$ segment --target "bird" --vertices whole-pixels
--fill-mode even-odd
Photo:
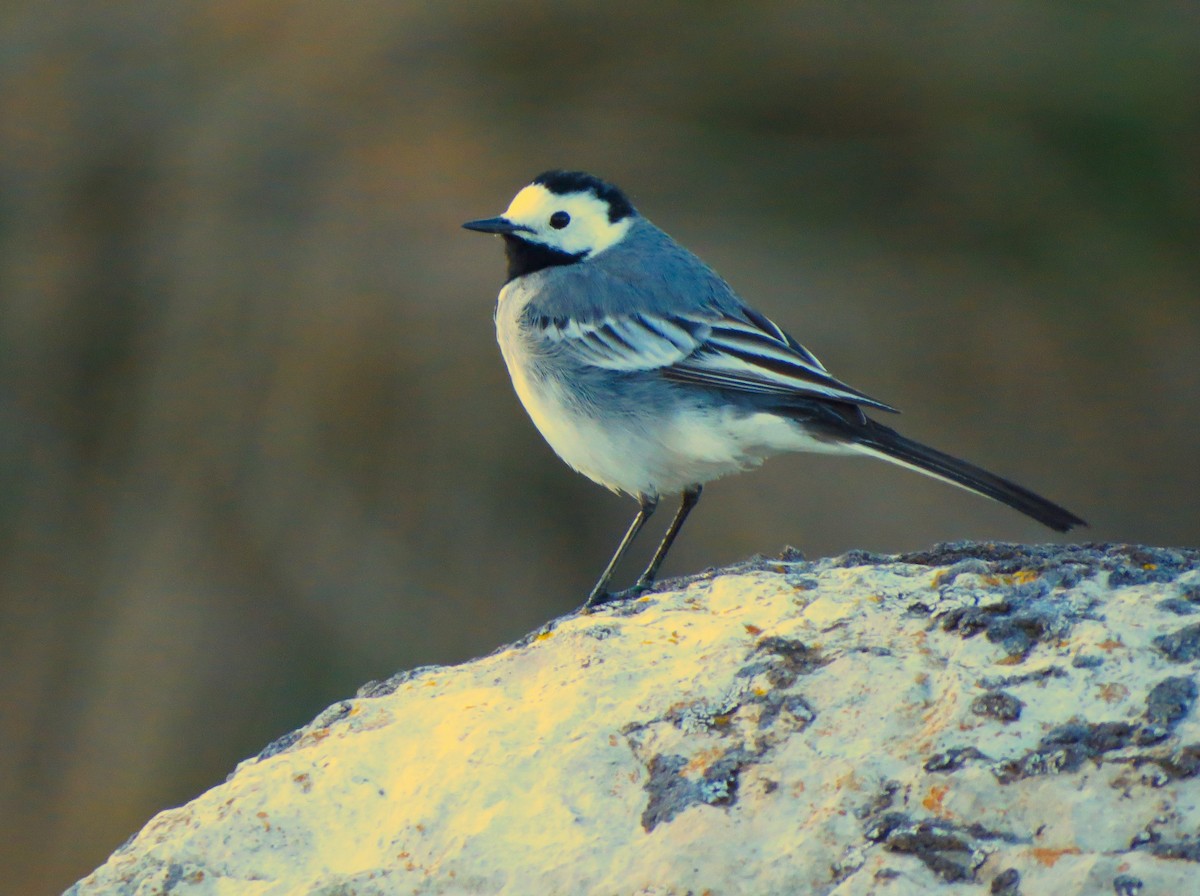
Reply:
[[[1000,502],[1061,533],[1086,524],[1080,517],[1018,484],[904,436],[867,414],[897,410],[836,379],[812,353],[767,317],[747,304],[713,269],[637,211],[625,192],[591,173],[556,169],[540,174],[518,191],[502,215],[465,222],[464,228],[502,238],[508,270],[494,312],[498,343],[518,398],[542,436],[565,463],[594,482],[638,501],[638,511],[583,605],[584,611],[650,590],[669,551],[708,481],[757,466],[768,457],[789,452],[866,455],[903,466]],[[681,495],[679,507],[649,563],[632,588],[614,593],[609,586],[621,561],[664,495]]]

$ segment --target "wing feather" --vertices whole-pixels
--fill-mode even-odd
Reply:
[[[670,315],[646,312],[606,316],[593,321],[540,317],[535,325],[547,342],[579,363],[615,371],[657,371],[668,380],[763,395],[831,400],[892,411],[891,407],[848,386],[828,374],[818,359],[767,318],[747,308],[741,317],[716,312]]]

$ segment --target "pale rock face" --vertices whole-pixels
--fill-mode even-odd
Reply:
[[[207,894],[748,894],[1175,894],[1200,893],[1200,727],[1195,676],[1200,662],[1200,551],[958,544],[897,558],[856,554],[820,561],[761,561],[671,584],[673,588],[588,616],[567,617],[516,645],[460,667],[419,669],[373,685],[239,766],[229,780],[181,808],[163,812],[70,893]]]

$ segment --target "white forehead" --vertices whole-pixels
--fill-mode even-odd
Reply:
[[[571,253],[584,252],[595,255],[614,245],[624,237],[632,223],[632,216],[628,215],[615,223],[609,219],[609,204],[588,191],[559,195],[537,183],[525,187],[515,196],[503,216],[513,222],[525,225],[533,230],[532,238],[537,241]],[[571,221],[565,228],[555,229],[549,225],[550,216],[559,211],[567,212]]]
[[[527,222],[531,219],[547,218],[556,211],[563,210],[573,215],[577,214],[587,217],[608,217],[608,204],[589,192],[580,192],[563,195],[554,193],[542,185],[534,183],[525,187],[516,195],[503,215],[513,221]]]

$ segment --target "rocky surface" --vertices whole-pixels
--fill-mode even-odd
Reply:
[[[1117,546],[950,544],[917,554],[884,557],[859,553],[812,562],[790,554],[667,584],[666,590],[586,616],[566,616],[509,648],[462,666],[417,669],[373,684],[240,765],[229,780],[183,807],[163,812],[70,893],[289,894],[839,894],[1180,894],[1200,892],[1200,718],[1196,707],[1200,641],[1200,551]]]

